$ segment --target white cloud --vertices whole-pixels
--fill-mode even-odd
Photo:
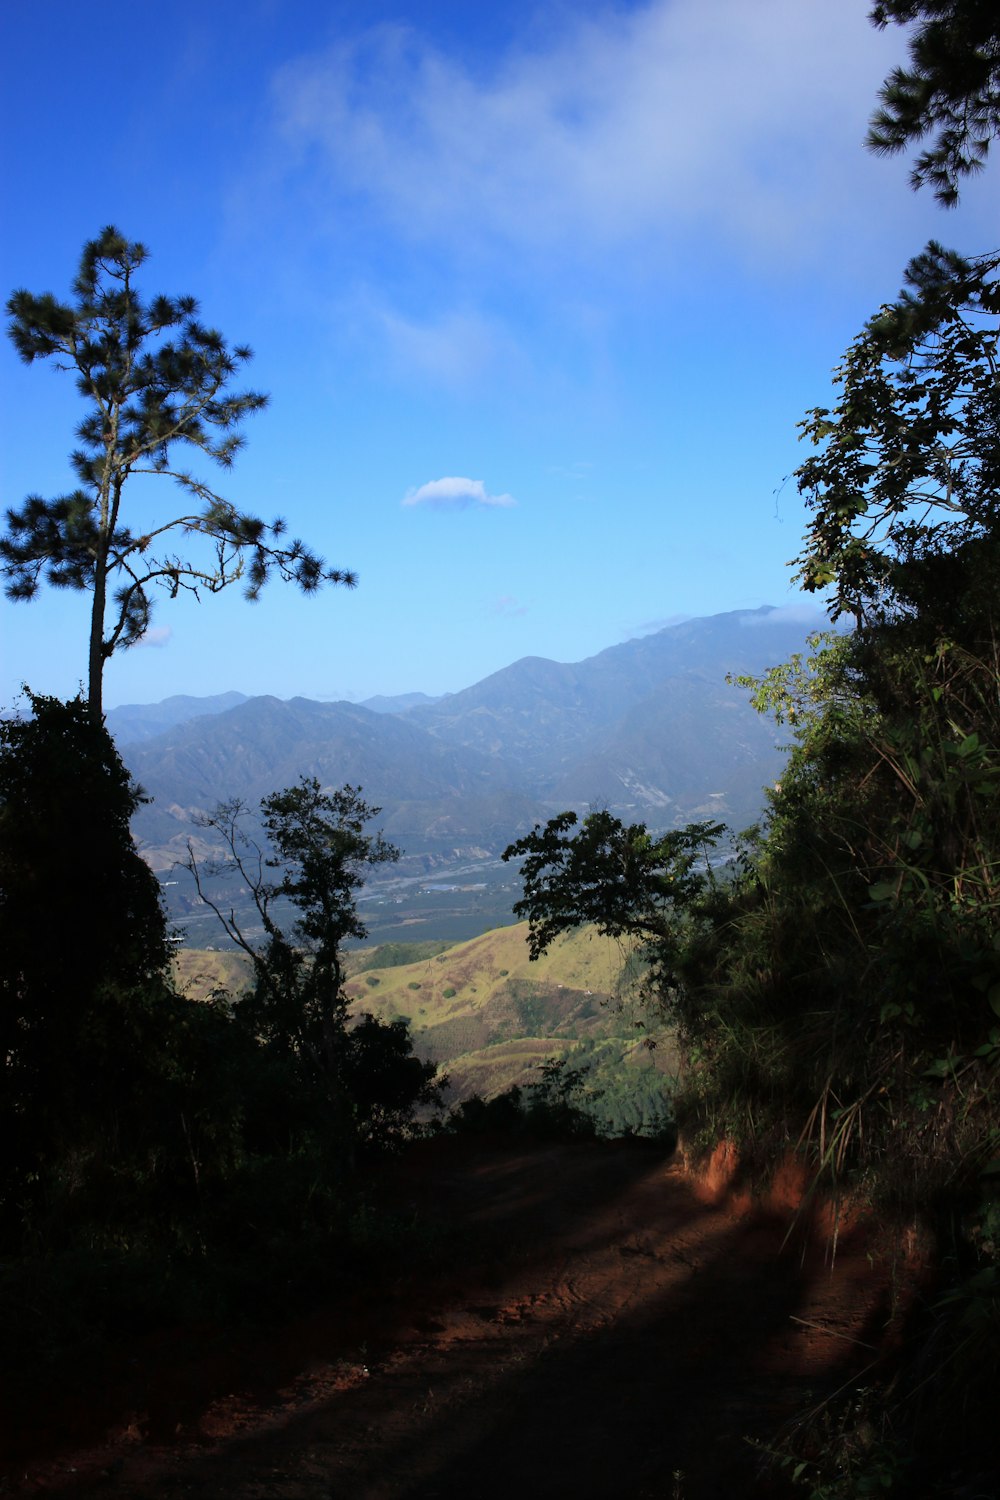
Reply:
[[[173,634],[172,626],[154,626],[147,629],[141,637],[135,642],[136,646],[151,648],[161,648],[167,645]]]
[[[462,509],[471,505],[506,508],[516,505],[514,498],[508,494],[493,495],[487,492],[484,481],[461,477],[443,477],[409,490],[403,499],[402,504],[410,507],[423,505],[441,509]]]
[[[759,245],[807,244],[820,225],[842,224],[844,211],[887,182],[885,171],[859,148],[879,84],[901,49],[898,35],[876,33],[867,22],[868,0],[833,6],[786,0],[653,0],[647,4],[590,15],[573,13],[539,45],[518,44],[496,58],[489,70],[475,70],[401,25],[377,27],[355,40],[285,66],[274,85],[284,136],[296,160],[317,148],[337,190],[367,198],[409,235],[449,244],[459,257],[472,245],[560,248],[585,253],[652,236],[661,246],[686,227],[700,233],[721,228]]]
[[[807,601],[801,601],[771,609],[767,613],[759,614],[755,612],[742,615],[739,624],[745,628],[766,628],[771,626],[791,624],[804,626],[814,630],[831,629],[829,618],[814,604]]]
[[[392,359],[408,375],[415,373],[454,388],[465,389],[504,358],[509,350],[510,338],[481,315],[471,311],[450,312],[435,320],[420,322],[383,308],[378,316]]]
[[[499,616],[510,618],[523,616],[528,613],[528,606],[522,603],[514,596],[506,595],[497,598],[494,603],[492,613]]]

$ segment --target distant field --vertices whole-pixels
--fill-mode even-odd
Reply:
[[[359,913],[369,931],[368,946],[381,943],[436,940],[455,943],[472,938],[489,928],[515,922],[511,907],[521,893],[520,882],[509,867],[494,858],[459,867],[451,864],[445,872],[403,876],[394,871],[368,883],[359,896]],[[172,927],[183,936],[186,947],[234,951],[211,908],[199,902],[190,877],[182,870],[165,871],[161,889]],[[215,901],[226,910],[233,910],[243,930],[252,939],[262,936],[259,919],[238,879],[220,876],[208,881]],[[280,923],[294,920],[295,912],[279,900],[273,910]]]

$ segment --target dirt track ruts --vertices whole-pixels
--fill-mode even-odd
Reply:
[[[4,1494],[111,1492],[137,1500],[159,1495],[219,1500],[485,1500],[513,1495],[601,1500],[698,1500],[752,1494],[759,1457],[748,1439],[766,1441],[793,1412],[871,1367],[886,1344],[898,1292],[890,1267],[872,1258],[862,1229],[841,1236],[832,1264],[828,1245],[801,1235],[781,1248],[791,1216],[707,1199],[677,1165],[644,1144],[493,1148],[446,1141],[419,1151],[398,1172],[397,1193],[420,1209],[469,1222],[488,1251],[421,1282],[412,1277],[317,1310],[260,1343],[176,1341],[136,1350],[113,1417],[85,1391],[72,1430],[83,1435],[88,1399],[100,1429],[69,1448],[55,1412],[48,1435],[42,1413],[33,1453],[8,1472]]]

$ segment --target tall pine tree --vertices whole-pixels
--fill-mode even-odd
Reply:
[[[30,494],[19,509],[7,510],[7,533],[0,538],[0,567],[10,599],[31,600],[42,583],[91,593],[88,706],[93,719],[101,721],[103,669],[115,651],[136,644],[150,625],[152,585],[162,586],[173,599],[181,591],[217,593],[238,579],[254,600],[272,572],[310,593],[325,582],[353,586],[357,578],[349,571],[330,567],[300,540],[286,540],[284,520],[269,524],[239,508],[181,465],[183,450],[196,450],[228,469],[245,441],[239,429],[245,418],[265,408],[267,397],[255,391],[230,391],[230,382],[252,354],[245,346],[230,347],[220,333],[198,321],[198,304],[192,297],[140,299],[134,281],[149,252],[110,226],[84,248],[70,303],[19,289],[8,300],[10,337],[25,364],[51,357],[59,368],[72,371],[89,410],[77,429],[79,444],[70,457],[80,487],[53,500]],[[172,478],[184,495],[180,514],[154,520],[140,508],[135,480],[142,476]],[[183,558],[174,550],[179,538],[204,542]]]

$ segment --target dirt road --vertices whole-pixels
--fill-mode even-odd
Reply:
[[[262,1341],[189,1335],[136,1349],[108,1392],[80,1392],[78,1410],[36,1414],[36,1434],[0,1494],[88,1493],[226,1500],[490,1500],[513,1496],[591,1500],[705,1500],[753,1493],[758,1457],[747,1439],[766,1440],[791,1413],[869,1368],[886,1341],[895,1296],[889,1268],[872,1262],[861,1232],[841,1237],[834,1265],[817,1243],[781,1248],[789,1218],[705,1201],[680,1168],[644,1144],[566,1145],[521,1150],[445,1142],[422,1151],[402,1169],[395,1188],[402,1201],[476,1225],[485,1253],[428,1280],[409,1278],[322,1309]]]

